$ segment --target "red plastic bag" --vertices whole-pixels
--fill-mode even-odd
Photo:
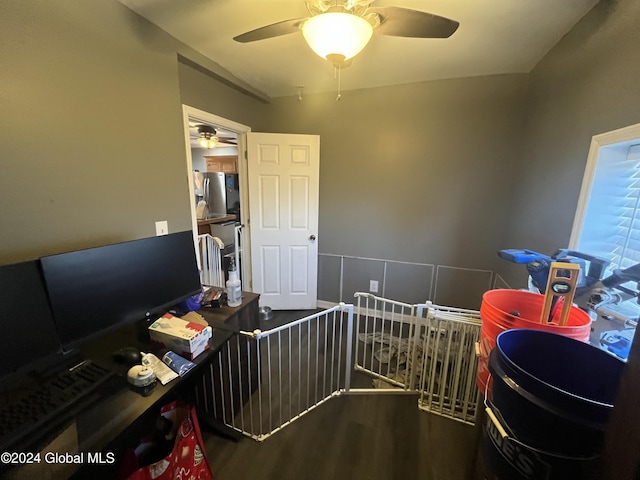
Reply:
[[[194,406],[186,405],[179,402],[174,402],[162,408],[162,415],[172,420],[177,428],[175,442],[171,454],[158,462],[139,469],[129,476],[127,480],[213,480],[213,476],[205,456],[204,446]]]

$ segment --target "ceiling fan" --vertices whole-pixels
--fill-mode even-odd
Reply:
[[[309,46],[319,55],[337,65],[343,65],[360,52],[367,44],[373,33],[390,36],[421,38],[448,38],[458,29],[459,22],[433,14],[397,6],[372,6],[373,0],[305,0],[310,17],[286,20],[258,28],[234,37],[237,42],[246,43],[294,33],[301,31]]]
[[[193,124],[190,122],[189,128],[196,131],[190,133],[190,138],[204,148],[213,148],[217,146],[237,146],[237,138],[230,136],[223,136],[212,126],[204,124]]]

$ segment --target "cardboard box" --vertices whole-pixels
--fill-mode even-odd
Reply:
[[[209,340],[212,335],[212,330],[210,326],[206,326],[198,323],[190,322],[174,316],[168,312],[152,324],[149,328],[149,332],[152,345],[158,348],[165,348],[173,351],[190,360],[194,359],[209,347]]]

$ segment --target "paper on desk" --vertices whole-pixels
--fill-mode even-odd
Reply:
[[[208,322],[206,320],[203,316],[198,313],[194,311],[191,311],[181,317],[185,321],[194,323],[199,324],[205,326],[209,326]]]
[[[164,385],[165,385],[179,376],[179,375],[170,368],[157,357],[150,353],[143,354],[142,359],[142,364],[150,367],[153,371],[159,381]]]

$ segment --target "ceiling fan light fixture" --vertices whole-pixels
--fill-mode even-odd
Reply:
[[[198,141],[199,144],[204,148],[210,149],[216,147],[218,143],[218,138],[215,136],[208,136],[204,137],[201,137]]]
[[[204,148],[210,149],[216,147],[218,143],[219,139],[216,135],[216,130],[212,127],[208,125],[199,125],[198,128],[199,136],[198,143]]]
[[[371,38],[373,31],[373,26],[365,19],[352,13],[338,12],[327,12],[312,17],[306,21],[302,27],[303,36],[312,50],[321,57],[334,62],[339,61],[347,61],[363,50]]]

